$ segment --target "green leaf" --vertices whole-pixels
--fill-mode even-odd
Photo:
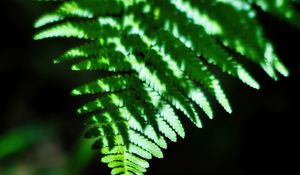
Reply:
[[[260,85],[251,74],[247,67],[250,61],[260,67],[272,78],[277,80],[279,75],[288,76],[289,72],[277,55],[273,45],[266,37],[262,26],[257,18],[257,7],[295,26],[300,28],[300,15],[295,4],[299,4],[298,0],[289,1],[259,0],[130,0],[67,0],[63,1],[53,0],[59,5],[54,10],[41,16],[34,25],[38,29],[33,39],[38,40],[52,38],[70,38],[81,41],[81,45],[70,48],[55,59],[54,63],[68,63],[71,69],[78,72],[89,71],[99,75],[93,81],[84,83],[73,89],[71,94],[75,96],[89,96],[89,100],[78,109],[78,113],[87,116],[86,124],[88,128],[85,136],[94,140],[93,149],[101,150],[101,161],[106,164],[112,169],[111,174],[139,175],[144,174],[149,166],[147,161],[154,157],[163,158],[162,149],[167,149],[167,140],[175,142],[180,138],[185,138],[185,130],[181,121],[185,116],[197,127],[203,127],[199,116],[200,108],[211,120],[214,116],[212,101],[216,100],[227,112],[231,113],[232,109],[226,94],[226,90],[222,86],[225,75],[235,77],[243,83],[255,89],[259,89]]]

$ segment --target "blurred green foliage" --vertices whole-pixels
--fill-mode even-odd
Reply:
[[[42,124],[32,124],[28,125],[22,126],[19,128],[14,128],[2,135],[0,135],[0,160],[12,154],[15,154],[25,150],[25,149],[41,140],[49,135],[49,129],[44,127]]]

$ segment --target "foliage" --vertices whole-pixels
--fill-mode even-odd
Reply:
[[[295,7],[300,1],[296,0],[149,0],[69,0],[61,2],[55,10],[44,15],[36,21],[35,27],[41,29],[33,38],[37,40],[57,37],[76,38],[81,40],[85,43],[67,51],[55,60],[55,63],[69,61],[73,71],[105,71],[108,76],[100,76],[97,80],[83,84],[72,91],[72,95],[92,95],[94,99],[78,109],[78,113],[89,115],[88,121],[89,129],[86,134],[86,138],[92,138],[96,140],[92,147],[101,150],[102,161],[112,168],[111,174],[143,174],[149,166],[147,161],[153,157],[163,158],[162,150],[167,148],[167,139],[176,142],[178,136],[183,138],[186,134],[179,117],[186,116],[198,127],[202,127],[201,121],[199,117],[199,108],[210,118],[213,118],[213,111],[209,101],[207,95],[213,96],[227,112],[231,113],[232,109],[213,68],[217,67],[223,72],[239,79],[246,84],[258,90],[260,85],[248,72],[242,62],[249,60],[258,65],[273,79],[278,80],[278,74],[288,76],[288,71],[280,61],[275,52],[272,45],[264,35],[263,30],[257,19],[257,10],[263,10],[300,28],[300,17]]]

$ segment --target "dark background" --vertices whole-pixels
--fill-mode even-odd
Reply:
[[[8,155],[2,157],[0,152],[0,174],[8,175],[61,174],[109,174],[109,169],[100,162],[100,155],[91,153],[89,147],[90,143],[86,143],[82,136],[84,118],[78,117],[74,110],[83,103],[82,98],[70,97],[69,92],[75,86],[86,81],[86,76],[69,71],[67,65],[55,65],[51,63],[53,59],[74,43],[58,40],[33,41],[32,36],[35,31],[32,26],[34,20],[44,11],[51,7],[45,5],[41,3],[24,0],[9,0],[2,3],[1,17],[0,85],[1,89],[0,122],[0,149],[18,147]],[[251,72],[261,84],[261,90],[257,91],[248,87],[237,80],[227,76],[223,79],[223,84],[233,107],[233,114],[229,115],[215,104],[215,120],[204,120],[204,129],[197,129],[185,120],[187,135],[184,140],[180,139],[177,143],[170,143],[165,153],[165,159],[152,159],[147,174],[164,175],[200,174],[205,175],[256,175],[277,174],[300,175],[300,129],[299,125],[300,109],[299,101],[300,93],[300,58],[300,30],[293,27],[267,14],[260,14],[260,20],[264,27],[268,38],[273,42],[278,54],[290,71],[291,75],[287,78],[280,77],[278,82],[273,81],[265,75],[263,71],[251,65],[248,67]],[[15,139],[11,139],[14,135]]]

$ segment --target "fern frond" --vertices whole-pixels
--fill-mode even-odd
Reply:
[[[76,38],[81,39],[98,40],[116,36],[118,35],[118,33],[117,29],[113,26],[105,24],[103,25],[98,21],[90,21],[88,22],[68,22],[60,24],[53,26],[41,31],[35,35],[34,39],[38,40],[43,39],[57,37]]]
[[[299,4],[299,1],[295,0],[296,1],[290,0],[292,1],[280,1],[264,0],[266,1],[258,0],[249,0],[250,3],[254,3],[260,7],[265,11],[274,15],[280,18],[289,22],[297,27],[300,27],[300,16],[296,9],[296,7],[292,4],[298,2]]]
[[[89,19],[94,18],[98,16],[117,16],[122,14],[124,10],[123,7],[122,3],[119,2],[114,0],[82,0],[80,1],[67,1],[63,3],[53,12],[48,13],[41,17],[36,21],[34,26],[38,28],[55,22],[63,20],[67,18],[87,18]]]
[[[233,52],[240,54],[245,60],[251,61],[261,67],[273,79],[278,80],[278,73],[284,76],[288,76],[289,72],[277,56],[272,45],[264,35],[263,30],[256,17],[257,12],[255,6],[300,28],[299,16],[293,3],[299,3],[298,0],[291,1],[285,0],[278,1],[268,0],[139,0],[66,0],[61,2],[55,10],[44,15],[37,20],[34,26],[40,29],[33,38],[37,40],[52,38],[71,38],[82,40],[84,44],[71,48],[53,61],[57,63],[68,62],[74,71],[105,71],[110,74],[74,88],[72,95],[88,95],[95,98],[78,108],[78,113],[88,116],[86,137],[95,140],[92,148],[99,150],[103,156],[101,160],[112,169],[111,174],[139,175],[144,174],[149,166],[148,162],[152,157],[163,158],[163,149],[167,149],[167,139],[176,143],[178,137],[185,138],[185,132],[180,117],[184,116],[188,118],[198,127],[202,127],[198,108],[202,110],[209,118],[213,118],[213,112],[208,95],[212,96],[227,112],[232,113],[232,108],[215,70],[219,70],[224,74],[228,74],[255,89],[259,89],[260,86]]]

